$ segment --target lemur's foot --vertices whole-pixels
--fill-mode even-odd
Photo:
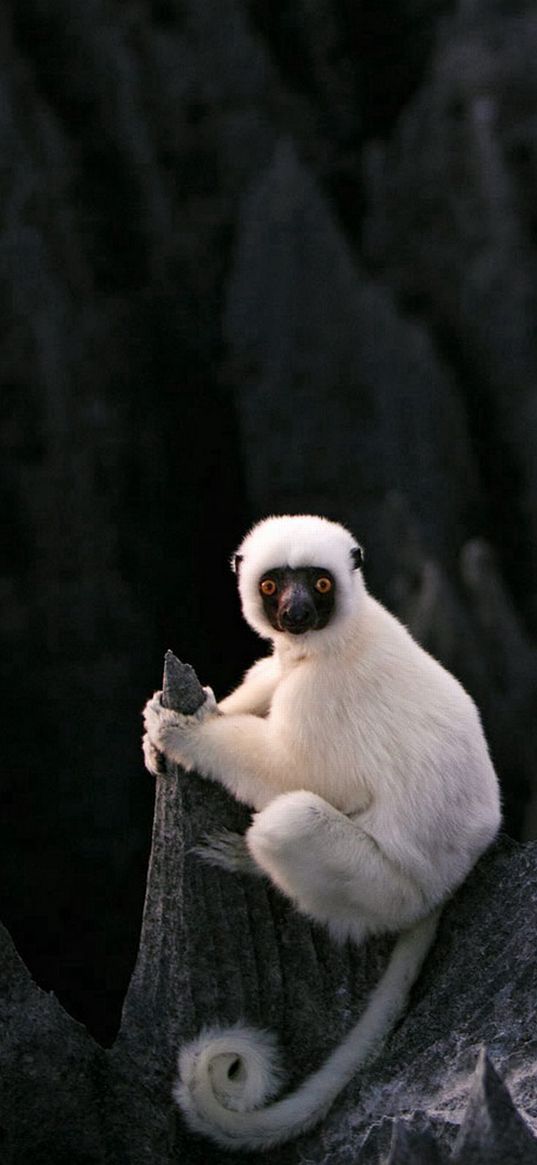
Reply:
[[[233,873],[246,873],[264,877],[264,872],[257,864],[249,853],[244,835],[224,829],[207,835],[190,851],[208,863]]]

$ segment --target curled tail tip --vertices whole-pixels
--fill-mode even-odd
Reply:
[[[198,1037],[182,1048],[178,1059],[179,1075],[174,1086],[173,1095],[190,1124],[198,1130],[218,1136],[219,1113],[227,1126],[234,1113],[247,1112],[261,1106],[278,1092],[284,1079],[280,1056],[275,1037],[270,1032],[238,1024],[229,1028],[204,1028]]]

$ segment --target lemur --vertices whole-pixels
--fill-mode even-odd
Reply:
[[[361,944],[368,935],[399,932],[391,959],[361,1018],[327,1060],[290,1095],[269,1103],[280,1085],[278,1058],[272,1037],[243,1025],[206,1031],[181,1051],[174,1095],[191,1126],[227,1147],[264,1149],[285,1141],[315,1124],[398,1019],[434,936],[441,908],[497,834],[500,821],[498,784],[475,704],[457,680],[416,643],[404,626],[367,592],[363,577],[361,548],[345,527],[316,515],[269,517],[250,530],[233,559],[245,618],[261,637],[271,640],[273,652],[253,665],[238,688],[218,704],[209,688],[200,710],[188,716],[163,708],[159,692],[146,704],[144,749],[147,767],[156,772],[159,754],[220,784],[255,812],[245,837],[208,847],[208,857],[235,870],[251,868],[267,876],[308,917],[326,925],[334,938]]]

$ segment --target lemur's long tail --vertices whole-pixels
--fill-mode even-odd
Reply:
[[[182,1050],[179,1059],[179,1077],[174,1088],[174,1096],[190,1126],[226,1147],[241,1149],[266,1149],[288,1140],[316,1124],[327,1112],[335,1098],[357,1070],[368,1060],[404,1010],[408,995],[434,938],[440,913],[438,909],[399,937],[385,972],[370,997],[363,1015],[321,1067],[304,1081],[294,1093],[271,1104],[266,1104],[278,1090],[282,1077],[275,1043],[271,1034],[239,1025],[224,1030],[208,1028]]]

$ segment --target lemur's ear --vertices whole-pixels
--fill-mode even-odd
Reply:
[[[241,562],[242,562],[243,556],[239,554],[234,554],[231,559],[231,568],[233,572],[238,575]]]
[[[355,569],[359,569],[362,567],[364,560],[364,554],[363,550],[360,546],[356,546],[351,549],[351,556],[353,560],[354,566]]]

